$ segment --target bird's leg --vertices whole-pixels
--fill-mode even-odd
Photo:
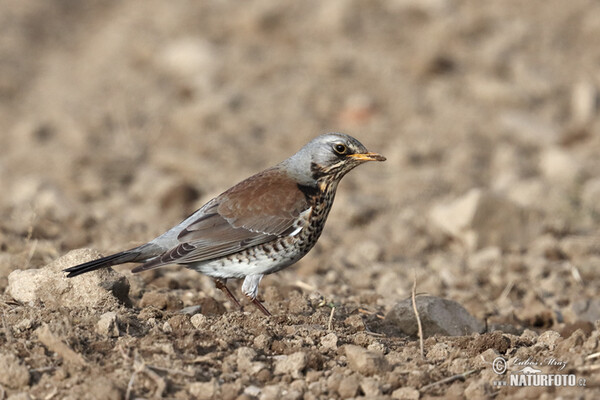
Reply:
[[[240,309],[242,309],[242,307],[238,300],[235,297],[231,292],[226,285],[226,280],[218,279],[214,279],[215,284],[216,288],[217,288],[224,292],[229,299]]]
[[[259,300],[257,300],[258,288],[260,282],[263,276],[262,274],[258,274],[254,275],[250,275],[246,276],[242,285],[242,291],[251,301],[263,314],[267,316],[271,316],[271,314]]]
[[[252,299],[251,298],[252,303],[266,316],[270,316],[272,315],[260,301],[256,298]]]

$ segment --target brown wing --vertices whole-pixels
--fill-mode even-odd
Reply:
[[[183,264],[203,261],[221,257],[238,252],[246,248],[270,241],[277,237],[289,234],[296,229],[295,223],[299,215],[309,207],[306,197],[294,180],[283,174],[275,167],[244,180],[205,205],[199,212],[198,218],[183,229],[178,236],[180,244],[153,260],[134,269],[134,272],[155,268],[162,265],[173,263]]]

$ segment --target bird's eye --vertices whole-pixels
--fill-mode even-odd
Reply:
[[[343,154],[346,153],[347,149],[347,148],[345,145],[341,144],[338,144],[334,145],[334,151],[339,154]]]

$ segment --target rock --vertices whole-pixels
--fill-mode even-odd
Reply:
[[[424,338],[438,334],[445,336],[461,336],[481,332],[484,328],[483,324],[472,316],[458,303],[453,301],[432,296],[420,296],[416,298],[417,307],[422,324]],[[404,334],[412,336],[417,336],[418,327],[414,313],[411,299],[407,299],[398,303],[389,311],[385,317],[385,321],[392,327]]]
[[[565,185],[569,185],[574,184],[581,175],[582,171],[582,167],[577,158],[561,148],[557,147],[551,147],[544,150],[540,156],[540,163],[539,167],[541,172],[547,179],[553,182]]]
[[[299,378],[307,364],[307,355],[303,352],[297,352],[290,355],[284,356],[276,361],[274,371],[275,375],[290,374],[294,378]]]
[[[471,251],[492,246],[496,246],[502,249],[508,249],[514,246],[521,246],[526,244],[535,237],[541,228],[535,213],[519,206],[508,199],[496,194],[480,189],[473,189],[462,197],[448,203],[439,204],[433,207],[429,214],[430,220],[451,235],[462,241]]]
[[[597,200],[600,199],[600,178],[597,178],[586,181],[582,191],[581,198],[583,206],[597,217],[600,216],[600,201]]]
[[[260,334],[254,338],[253,344],[255,348],[264,350],[269,348],[271,346],[272,338],[273,337],[264,334]]]
[[[600,319],[600,299],[597,298],[593,299],[580,300],[575,302],[570,306],[572,310],[579,320],[588,321],[592,323]]]
[[[548,330],[541,334],[538,338],[537,342],[535,346],[538,347],[540,346],[545,347],[552,351],[556,346],[558,342],[562,340],[560,335],[557,331]]]
[[[590,122],[594,117],[597,110],[598,96],[598,92],[595,86],[590,82],[582,80],[573,86],[571,96],[571,119],[573,124],[581,126]]]
[[[23,392],[19,393],[18,393],[10,395],[7,399],[8,400],[32,400],[31,396],[27,393]]]
[[[189,315],[190,317],[199,313],[201,313],[201,306],[199,305],[195,305],[193,306],[189,306],[184,308],[179,311],[179,313]]]
[[[84,358],[78,353],[73,350],[57,335],[51,331],[47,323],[35,330],[38,340],[50,351],[56,353],[56,355],[63,359],[63,362],[80,368],[86,364]]]
[[[30,380],[30,374],[26,365],[23,365],[18,357],[11,353],[0,353],[0,384],[13,389],[24,387],[28,385]]]
[[[207,323],[207,318],[205,315],[201,314],[195,314],[191,317],[190,321],[195,328],[198,329],[202,329],[206,327]]]
[[[360,382],[360,388],[364,394],[368,398],[374,398],[382,394],[379,382],[375,378],[369,377],[365,377]]]
[[[181,38],[166,44],[161,51],[157,52],[157,61],[159,66],[167,73],[174,78],[178,79],[183,85],[195,91],[202,90],[200,91],[208,90],[214,85],[214,76],[219,68],[219,58],[217,55],[216,49],[210,42],[193,37]]]
[[[257,354],[255,350],[251,348],[247,347],[240,347],[237,351],[237,365],[238,369],[242,372],[247,372],[251,371],[253,365],[253,361]]]
[[[101,315],[99,320],[97,324],[97,333],[104,336],[113,337],[119,337],[119,331],[117,321],[117,314],[111,311]]]
[[[64,269],[78,264],[96,259],[102,256],[97,251],[88,249],[72,250],[71,252],[40,269],[16,270],[9,275],[8,293],[16,300],[32,305],[38,302],[43,303],[46,307],[89,308],[113,308],[128,300],[129,283],[124,276],[110,268],[102,269],[72,278],[67,278]]]
[[[218,390],[218,385],[217,380],[213,378],[210,382],[196,382],[192,383],[189,387],[189,392],[195,399],[200,400],[209,400],[214,398]]]
[[[465,390],[464,393],[465,398],[469,400],[472,399],[478,399],[487,398],[491,391],[489,383],[482,380],[472,380],[469,384]]]
[[[144,293],[144,294],[140,302],[140,307],[145,307],[152,306],[160,310],[179,310],[183,307],[183,302],[177,297],[173,294],[169,292],[163,292],[152,291]]]
[[[173,332],[181,334],[184,334],[194,329],[190,316],[186,314],[179,314],[169,317],[168,322]]]
[[[251,398],[257,398],[260,393],[261,393],[261,389],[257,386],[253,385],[251,385],[244,388],[244,392],[243,393]]]
[[[339,384],[337,391],[341,398],[348,399],[346,398],[351,398],[355,397],[359,387],[359,378],[355,375],[351,375],[343,377]]]
[[[394,399],[407,400],[418,400],[420,396],[419,391],[413,388],[409,387],[404,387],[402,388],[396,389],[396,390],[392,392],[392,396],[390,396]]]
[[[366,376],[370,376],[379,374],[388,370],[389,366],[384,356],[378,353],[367,350],[362,347],[354,345],[346,345],[344,347],[349,367],[354,371],[362,374]]]
[[[320,343],[322,348],[325,349],[336,350],[337,346],[338,338],[336,334],[332,332],[330,332],[330,333],[321,338]]]

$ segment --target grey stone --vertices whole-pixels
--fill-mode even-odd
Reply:
[[[588,321],[593,323],[600,319],[600,299],[597,298],[593,299],[589,299],[577,301],[572,304],[571,308],[579,320]]]
[[[416,298],[417,307],[422,324],[424,338],[438,334],[445,336],[459,336],[468,335],[481,332],[484,328],[483,324],[472,316],[457,302],[432,296],[420,296]],[[389,326],[401,333],[412,336],[418,336],[418,327],[413,308],[411,299],[407,299],[394,305],[384,318]]]

